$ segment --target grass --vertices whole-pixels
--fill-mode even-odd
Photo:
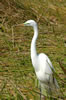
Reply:
[[[65,11],[66,13],[66,9],[65,4],[66,6],[65,0],[59,0],[61,1],[53,0],[48,1],[50,0],[45,1],[41,0],[42,1],[36,0],[37,1],[33,0],[34,1],[28,0],[23,0],[25,1],[19,0],[14,1],[12,0],[4,0],[6,1],[2,0],[0,4],[1,5],[1,9],[0,14],[1,12],[0,19],[0,99],[3,100],[31,100],[29,99],[35,100],[39,100],[39,91],[38,87],[35,86],[35,80],[36,78],[35,73],[33,67],[31,63],[30,54],[30,46],[33,35],[33,31],[31,27],[29,30],[29,27],[14,27],[13,32],[14,30],[14,38],[13,36],[11,27],[16,24],[22,23],[27,20],[29,19],[33,19],[37,21],[39,30],[39,36],[37,42],[37,52],[39,53],[43,52],[47,54],[51,60],[58,76],[56,77],[60,86],[63,95],[64,100],[66,96],[66,91],[65,87],[66,79],[65,74],[62,69],[61,67],[62,65],[65,70],[66,70],[65,66],[66,64],[66,55],[65,51],[66,47],[66,40],[65,36],[66,32],[66,25],[65,27],[66,21],[66,16]],[[51,100],[50,97],[47,97],[47,100]],[[59,61],[61,62],[61,66],[60,66]],[[14,40],[14,45],[13,42],[13,38]],[[54,97],[55,96],[51,97],[54,98]],[[6,7],[6,12],[5,10]]]

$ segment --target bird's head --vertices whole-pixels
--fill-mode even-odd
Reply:
[[[24,26],[31,26],[33,27],[38,24],[33,20],[30,20],[26,21],[24,24],[23,22]]]

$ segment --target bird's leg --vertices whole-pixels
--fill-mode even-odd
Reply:
[[[46,92],[45,86],[42,86],[41,89],[41,100],[46,100],[47,94],[47,90]]]
[[[41,100],[41,85],[40,87],[40,100]]]
[[[45,96],[42,95],[42,91],[41,86],[40,84],[40,100],[46,100]]]

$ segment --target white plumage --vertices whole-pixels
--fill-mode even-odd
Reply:
[[[43,84],[49,85],[47,86],[50,87],[50,85],[52,89],[52,85],[53,86],[57,88],[59,87],[57,82],[53,75],[52,69],[53,71],[54,69],[50,60],[47,55],[46,55],[43,53],[37,54],[36,49],[36,42],[38,35],[38,30],[37,23],[33,20],[29,20],[25,22],[24,25],[27,26],[32,26],[34,30],[34,34],[31,44],[31,58],[33,66],[35,70],[36,75],[39,81],[40,81],[41,86],[42,88]]]

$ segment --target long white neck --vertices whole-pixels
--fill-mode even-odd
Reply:
[[[31,59],[33,59],[37,57],[36,46],[36,42],[38,35],[38,31],[37,24],[33,27],[34,29],[34,34],[31,44]]]

